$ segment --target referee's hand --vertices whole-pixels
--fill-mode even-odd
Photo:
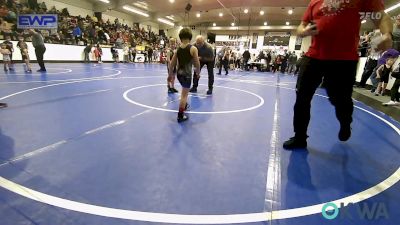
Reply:
[[[313,23],[309,23],[306,27],[304,24],[301,24],[298,30],[298,36],[301,37],[313,36],[318,34],[318,32],[317,25]]]

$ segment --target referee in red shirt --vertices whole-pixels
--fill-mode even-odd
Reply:
[[[383,35],[378,45],[378,49],[383,50],[392,47],[392,33],[393,25],[390,18],[384,11],[384,5],[382,0],[349,0],[343,1],[321,0],[311,0],[307,10],[303,17],[302,22],[298,28],[297,32],[300,37],[312,36],[312,43],[303,61],[298,78],[296,88],[296,102],[294,106],[294,117],[293,121],[295,136],[291,138],[282,145],[286,149],[307,148],[307,130],[310,119],[310,113],[311,101],[323,78],[330,101],[336,110],[336,115],[341,126],[338,137],[342,141],[347,141],[351,136],[351,128],[353,109],[352,93],[356,75],[358,60],[358,55],[357,50],[359,39],[359,33],[361,24],[360,13],[380,13],[381,18],[373,20],[376,27],[378,27]],[[371,18],[379,18],[377,15]]]

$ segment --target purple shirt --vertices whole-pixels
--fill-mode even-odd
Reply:
[[[395,58],[399,57],[400,53],[396,50],[394,49],[390,49],[384,52],[384,53],[378,61],[378,66],[385,64],[387,59],[390,58]]]

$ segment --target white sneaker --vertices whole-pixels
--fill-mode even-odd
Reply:
[[[386,103],[383,103],[383,105],[388,106],[393,106],[398,104],[398,103],[394,101],[390,101]]]

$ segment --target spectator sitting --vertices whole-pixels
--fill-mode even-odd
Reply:
[[[48,10],[47,9],[46,3],[44,2],[43,2],[39,5],[39,9],[43,10],[44,11]]]
[[[8,13],[8,15],[6,17],[8,21],[11,21],[16,22],[17,21],[17,17],[15,12],[10,10]]]
[[[11,36],[12,34],[11,26],[8,22],[3,19],[0,19],[0,29],[3,35],[6,36]]]
[[[4,18],[5,17],[8,15],[8,8],[7,7],[3,5],[3,6],[0,7],[0,17]]]

